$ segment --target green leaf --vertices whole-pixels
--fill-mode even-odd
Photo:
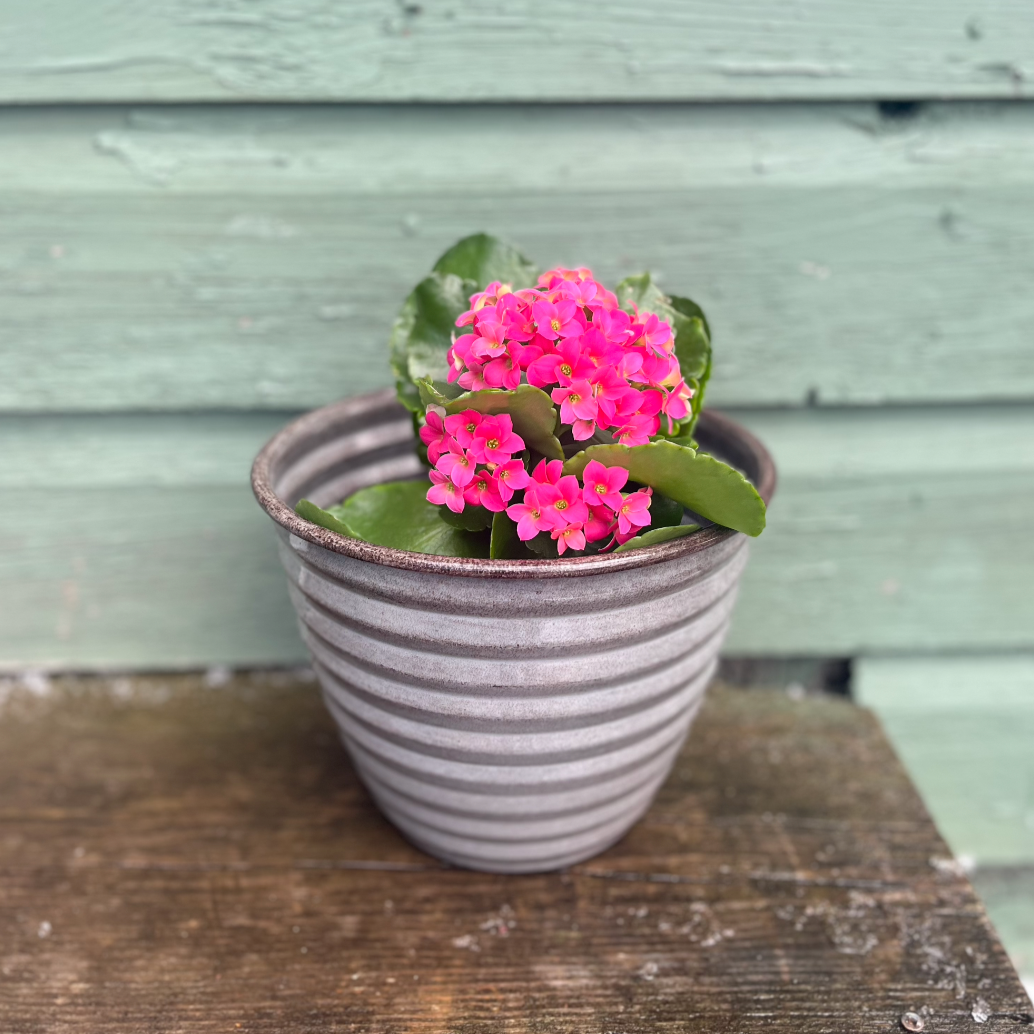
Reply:
[[[350,538],[358,537],[344,522],[338,513],[322,509],[307,499],[301,499],[295,507],[295,512],[311,523],[336,532]],[[334,511],[340,509],[335,506]]]
[[[698,305],[689,299],[672,295],[669,300],[671,308],[675,315],[674,325],[676,352],[679,359],[680,367],[685,378],[706,382],[711,362],[711,337],[709,327],[703,312]]]
[[[680,316],[681,321],[676,331],[676,350],[683,375],[694,392],[691,402],[691,419],[682,423],[681,434],[691,438],[700,414],[703,408],[707,385],[712,371],[713,356],[710,329],[703,312],[697,304],[689,299],[671,295],[672,306]]]
[[[540,271],[514,247],[490,235],[479,233],[460,240],[445,252],[434,265],[434,271],[441,274],[451,274],[475,283],[478,290],[482,290],[492,281],[511,284],[515,290],[535,286]]]
[[[527,558],[527,551],[518,536],[516,523],[511,520],[505,512],[499,512],[494,515],[491,534],[490,555],[491,559],[522,559]]]
[[[634,303],[637,308],[660,315],[659,307],[670,308],[669,300],[654,282],[649,271],[626,277],[616,285],[615,291],[619,304],[628,311],[632,311],[630,303]]]
[[[709,455],[666,441],[657,441],[643,446],[603,445],[590,447],[569,460],[564,464],[564,473],[580,475],[589,461],[595,459],[607,466],[623,467],[629,471],[630,480],[651,486],[709,520],[752,536],[760,535],[765,526],[765,505],[752,484],[732,467]]]
[[[446,507],[436,507],[440,516],[445,522],[453,527],[470,532],[478,532],[485,531],[491,528],[493,524],[493,514],[484,507],[479,505],[466,505],[463,511],[456,513]]]
[[[540,271],[513,247],[486,234],[477,234],[457,242],[438,259],[431,274],[419,283],[407,298],[394,324],[389,340],[390,354],[399,400],[413,412],[422,411],[416,381],[427,378],[444,398],[454,398],[462,389],[448,382],[447,352],[451,346],[457,316],[468,309],[470,296],[494,280],[510,283],[517,289],[534,286]]]
[[[614,552],[619,553],[654,545],[700,531],[700,525],[696,524],[675,526],[656,528],[632,539],[617,547]]]
[[[440,508],[426,501],[427,481],[400,481],[364,488],[348,498],[337,508],[342,520],[353,536],[376,545],[422,553],[458,557],[489,557],[488,536],[455,528],[443,520]]]
[[[680,525],[684,514],[684,507],[682,503],[667,496],[656,489],[653,494],[650,507],[651,527],[655,528],[675,526]]]
[[[559,555],[557,544],[548,531],[543,531],[523,544],[534,554],[547,559],[557,559]]]
[[[447,354],[452,342],[456,318],[469,307],[469,296],[478,288],[475,283],[451,274],[433,273],[417,285],[406,300],[394,324],[389,340],[391,363],[396,379],[398,399],[413,412],[423,412],[416,381],[427,378],[444,397],[453,398],[463,389],[449,383]]]
[[[433,404],[444,408],[457,396],[446,396],[436,388],[430,378],[425,377],[419,379],[414,383],[418,391],[421,405],[425,410]]]
[[[515,432],[523,439],[527,447],[551,459],[564,459],[562,446],[554,434],[558,421],[558,414],[549,396],[542,390],[531,385],[523,384],[514,390],[490,389],[469,392],[444,402],[445,414],[452,415],[471,409],[483,414],[497,415],[505,412],[511,416]],[[418,385],[425,405],[432,403],[442,405],[435,393],[436,389],[425,381]]]

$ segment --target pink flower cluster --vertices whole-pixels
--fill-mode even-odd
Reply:
[[[495,282],[471,298],[471,307],[456,320],[457,327],[470,328],[456,338],[448,354],[450,380],[469,390],[492,388],[516,389],[523,381],[550,392],[552,400],[560,405],[562,423],[570,425],[576,441],[590,438],[597,427],[607,430],[617,441],[630,445],[645,444],[660,431],[660,416],[667,417],[668,433],[673,433],[673,422],[687,418],[692,392],[681,375],[670,324],[653,315],[630,314],[619,307],[617,297],[596,281],[588,269],[569,270],[558,268],[541,275],[536,288],[513,291],[511,286]]]
[[[647,489],[621,494],[629,476],[625,468],[609,468],[594,460],[586,464],[581,484],[575,475],[562,475],[563,462],[541,460],[530,475],[516,453],[523,451],[526,443],[514,431],[510,415],[489,416],[470,410],[445,417],[429,408],[419,436],[427,447],[432,486],[427,493],[427,500],[460,514],[466,505],[481,506],[493,513],[504,511],[517,525],[518,537],[524,542],[548,531],[561,555],[567,550],[584,550],[587,544],[611,537],[615,545],[629,540],[650,524],[651,490]],[[523,500],[515,501],[515,493],[523,490]]]
[[[542,459],[531,474],[532,482],[525,490],[523,502],[507,506],[507,515],[517,523],[518,538],[526,542],[545,530],[549,532],[561,556],[567,549],[584,550],[587,544],[612,537],[615,545],[629,540],[650,524],[651,489],[645,489],[623,495],[620,490],[628,480],[628,471],[622,468],[609,468],[595,460],[588,463],[583,473],[583,484],[573,475],[562,475],[562,461]]]
[[[513,458],[514,453],[524,451],[525,443],[513,430],[512,419],[507,413],[496,416],[483,415],[473,410],[443,417],[433,409],[427,409],[425,425],[420,429],[420,438],[427,447],[432,486],[427,495],[428,500],[437,505],[447,505],[452,512],[461,513],[467,504],[483,506],[492,513],[504,510],[516,491],[529,486],[531,479],[522,460]]]

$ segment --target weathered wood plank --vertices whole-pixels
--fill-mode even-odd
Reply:
[[[3,417],[0,425],[0,582],[19,590],[0,594],[0,665],[161,667],[170,665],[292,663],[304,658],[275,553],[272,528],[251,497],[246,481],[250,459],[287,415]],[[1034,649],[1033,559],[1029,547],[1029,514],[1034,511],[1034,407],[962,407],[737,412],[772,449],[782,477],[767,531],[754,545],[727,650],[739,654],[847,656],[881,650]]]
[[[979,5],[923,0],[902,6],[889,0],[782,3],[762,0],[731,5],[715,0],[647,0],[633,7],[620,0],[598,0],[589,18],[576,0],[535,0],[503,6],[491,2],[398,4],[387,0],[331,5],[315,0],[127,5],[47,0],[31,5],[9,0],[1,6],[6,39],[0,70],[0,101],[225,100],[401,100],[818,99],[862,97],[1024,97],[1034,74],[1034,36],[1028,7],[1019,0],[987,0]]]
[[[941,830],[957,855],[969,857],[976,866],[1034,864],[1034,800],[1030,797],[1034,779],[1034,653],[1007,655],[892,657],[861,658],[855,666],[855,690],[859,699],[876,711]]]
[[[10,690],[0,721],[0,830],[0,953],[4,1034],[152,1029],[200,1032],[309,1030],[715,1031],[765,1028],[777,1031],[892,1030],[905,1010],[919,1011],[942,1032],[970,1032],[977,1012],[988,1032],[1014,1032],[1030,1021],[1030,1004],[975,898],[871,716],[842,701],[790,702],[784,695],[713,690],[674,773],[646,818],[615,849],[566,873],[525,877],[486,876],[447,869],[413,849],[377,814],[351,771],[312,685],[260,673],[212,691],[192,679],[65,681],[44,694]]]
[[[541,262],[591,263],[606,280],[649,266],[671,287],[698,297],[712,317],[719,357],[712,398],[727,405],[1034,398],[1034,293],[1034,106],[935,107],[911,120],[881,120],[873,105],[673,107],[473,107],[16,110],[0,110],[0,336],[0,409],[10,411],[218,408],[302,408],[388,381],[383,345],[399,301],[445,245],[479,227],[513,238]]]

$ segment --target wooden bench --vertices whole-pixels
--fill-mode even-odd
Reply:
[[[446,868],[408,845],[380,815],[356,780],[310,678],[268,671],[234,678],[219,686],[192,676],[38,681],[34,689],[8,686],[0,718],[0,1030],[3,1034],[161,1032],[495,1031],[852,1031],[1006,1032],[1034,1023],[1032,1008],[973,891],[943,842],[871,713],[842,700],[714,687],[675,771],[645,819],[608,853],[563,873],[523,877],[490,876]]]

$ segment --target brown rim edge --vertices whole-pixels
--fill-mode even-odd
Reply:
[[[275,522],[295,536],[338,554],[371,563],[418,572],[474,577],[518,579],[572,577],[644,567],[707,550],[741,533],[729,529],[714,527],[688,537],[624,553],[562,559],[522,560],[499,560],[445,557],[389,548],[349,538],[306,521],[272,491],[270,469],[272,462],[288,450],[295,439],[333,417],[351,416],[382,408],[396,399],[393,388],[351,398],[308,412],[283,428],[263,448],[252,465],[251,479],[253,492],[260,505]],[[756,487],[767,507],[778,483],[774,462],[761,442],[732,418],[710,409],[701,414],[701,422],[710,430],[737,440],[752,456],[759,472]]]

